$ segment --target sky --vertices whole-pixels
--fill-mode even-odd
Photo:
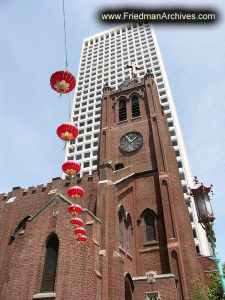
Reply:
[[[64,160],[63,142],[57,138],[55,131],[59,124],[68,120],[69,108],[68,96],[60,97],[50,87],[49,82],[51,74],[64,68],[65,63],[62,6],[62,0],[0,0],[0,126],[1,130],[0,151],[0,193],[11,191],[12,187],[19,186],[23,188],[49,182],[55,177],[62,176],[61,166]],[[155,29],[174,98],[182,130],[193,175],[197,175],[200,181],[207,185],[214,184],[214,194],[211,198],[214,211],[216,218],[214,228],[216,233],[219,256],[225,263],[225,242],[223,241],[225,229],[225,186],[224,182],[225,174],[225,161],[224,157],[225,141],[225,54],[225,11],[224,0],[193,0],[189,1],[159,0],[126,1],[122,0],[87,0],[79,1],[65,0],[69,70],[77,75],[82,42],[84,38],[115,26],[114,24],[105,24],[99,21],[97,16],[100,9],[110,8],[139,7],[148,9],[175,6],[190,8],[204,8],[209,7],[218,11],[220,16],[218,23],[207,25],[175,25],[169,24],[155,25]],[[70,103],[73,99],[73,93],[70,94]]]

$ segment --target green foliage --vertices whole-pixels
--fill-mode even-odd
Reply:
[[[225,297],[223,297],[223,292],[221,283],[220,278],[217,271],[210,273],[210,286],[208,290],[208,292],[209,300],[220,300],[225,299]]]
[[[193,281],[193,283],[192,292],[190,297],[189,300],[209,300],[207,292],[207,290],[200,280],[197,280]]]
[[[199,280],[195,280],[193,281],[192,292],[188,300],[225,300],[225,298],[223,295],[222,285],[217,270],[211,270],[211,272],[209,276],[210,284],[208,290],[206,288],[204,284]],[[223,265],[224,277],[225,275],[225,265]]]

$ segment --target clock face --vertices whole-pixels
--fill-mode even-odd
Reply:
[[[141,147],[143,143],[143,136],[138,132],[129,132],[125,134],[120,140],[119,146],[122,151],[127,152],[131,152],[135,151]]]

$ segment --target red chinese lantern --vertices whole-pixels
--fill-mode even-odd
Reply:
[[[70,222],[71,225],[76,227],[80,227],[83,226],[83,222],[82,219],[76,217],[76,218],[71,219]]]
[[[50,80],[50,84],[52,88],[52,89],[61,94],[65,94],[70,92],[74,89],[76,84],[76,80],[74,76],[70,72],[66,71],[57,71],[51,76]]]
[[[78,237],[77,240],[79,244],[81,243],[85,243],[87,241],[87,237],[84,235],[82,235]]]
[[[57,129],[57,134],[59,137],[60,138],[65,141],[70,141],[74,139],[78,136],[78,130],[76,126],[72,124],[68,123],[62,123]]]
[[[78,205],[72,205],[68,207],[68,212],[73,215],[75,216],[81,214],[82,212],[82,207]]]
[[[80,164],[76,163],[78,162],[72,161],[67,161],[69,162],[65,162],[62,166],[62,169],[65,174],[70,175],[75,175],[79,173],[80,171]]]
[[[84,191],[81,187],[77,186],[75,186],[70,188],[69,188],[67,192],[69,197],[73,199],[74,200],[80,200],[80,197],[81,199],[84,195]]]
[[[86,230],[82,227],[77,227],[79,228],[76,228],[74,232],[75,234],[75,235],[79,236],[84,235],[86,234]]]

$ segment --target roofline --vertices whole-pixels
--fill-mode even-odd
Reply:
[[[134,23],[121,23],[121,25],[116,26],[110,29],[102,31],[103,32],[97,33],[95,34],[90,36],[83,39],[83,43],[95,38],[105,34],[108,33],[109,33],[121,28],[127,28],[130,24],[130,26]],[[150,25],[152,29],[152,24],[150,24]]]

